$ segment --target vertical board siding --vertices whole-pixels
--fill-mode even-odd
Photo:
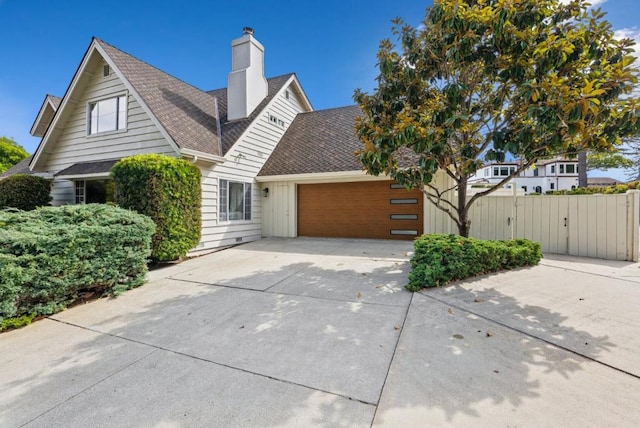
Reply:
[[[482,239],[510,239],[512,226],[514,238],[524,238],[541,243],[543,252],[615,260],[638,261],[640,233],[640,192],[632,191],[625,194],[603,195],[519,196],[515,197],[499,196],[486,196],[478,199],[468,211],[471,222],[470,236]],[[458,230],[448,216],[428,202],[425,207],[425,233],[450,233]],[[511,227],[508,223],[508,219],[515,211],[515,218]]]
[[[203,184],[203,218],[201,243],[190,253],[194,254],[214,248],[260,239],[263,235],[263,204],[273,210],[275,192],[267,198],[262,197],[262,186],[255,181],[256,176],[297,114],[303,111],[302,102],[292,89],[288,100],[283,89],[278,96],[259,115],[225,156],[225,162],[203,170],[203,177],[207,177],[206,188]],[[226,222],[218,222],[217,215],[218,183],[219,179],[252,183],[252,217],[251,221]],[[270,113],[285,121],[285,126],[281,127],[268,121]]]

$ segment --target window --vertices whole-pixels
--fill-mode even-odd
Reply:
[[[569,174],[575,174],[576,170],[575,165],[573,164],[567,164],[566,167],[566,173]]]
[[[269,117],[269,121],[272,123],[281,127],[284,127],[285,124],[283,120],[274,115],[270,114]]]
[[[493,170],[493,174],[494,176],[498,176],[499,174],[499,169],[498,167],[494,167]]]
[[[539,173],[538,168],[535,168],[533,171],[533,176],[535,177],[539,176]]]
[[[521,186],[521,187],[526,194],[527,191],[527,186]]]
[[[555,183],[550,183],[550,189],[553,190],[555,189]]]
[[[515,167],[510,167],[509,170],[509,175],[513,174],[514,172],[515,174]]]
[[[94,203],[105,203],[114,201],[114,190],[115,188],[113,180],[77,180],[75,183],[75,204]]]
[[[127,95],[121,96],[89,103],[88,111],[88,134],[91,135],[109,131],[122,130],[126,128],[127,100]]]
[[[75,204],[84,204],[85,202],[85,181],[81,180],[77,180],[79,181],[75,181]]]
[[[564,164],[560,164],[559,167],[559,172],[560,174],[564,174],[565,172],[565,166]]]
[[[536,186],[535,189],[535,193],[539,193],[538,194],[542,193],[542,189],[541,186]]]
[[[555,165],[551,165],[550,170],[551,174],[555,174]]]
[[[251,220],[251,207],[252,185],[249,183],[235,182],[221,179],[219,193],[219,221],[228,221]]]
[[[509,168],[507,167],[501,167],[500,170],[500,176],[508,176],[509,174]]]
[[[490,171],[487,167],[485,170],[484,168],[484,175],[485,177],[489,176]]]

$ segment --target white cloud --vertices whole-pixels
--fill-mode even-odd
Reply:
[[[640,29],[637,27],[630,28],[625,28],[619,29],[614,31],[614,36],[618,39],[628,38],[634,40],[636,44],[633,48],[634,48],[636,52],[635,56],[640,58]]]
[[[591,5],[591,7],[597,7],[602,4],[606,2],[606,0],[587,0]],[[560,0],[561,3],[566,4],[574,0]]]

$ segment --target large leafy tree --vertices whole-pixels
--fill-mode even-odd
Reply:
[[[635,86],[637,70],[633,68],[632,39],[617,40],[600,9],[593,9],[583,0],[435,0],[420,27],[414,28],[397,19],[392,30],[399,44],[384,39],[379,47],[377,87],[371,95],[357,90],[353,96],[363,111],[355,128],[365,147],[358,155],[367,173],[375,175],[385,174],[410,188],[421,188],[429,201],[448,214],[457,224],[460,235],[468,236],[470,224],[468,210],[475,200],[493,192],[539,159],[557,155],[573,155],[585,149],[596,151],[609,150],[619,144],[622,136],[637,134],[640,123],[640,100],[629,96]],[[507,158],[518,159],[520,167],[494,187],[467,197],[467,180],[487,163],[502,162]],[[444,170],[455,185],[448,189],[438,188],[430,184],[437,170]]]
[[[12,139],[2,135],[0,138],[0,173],[4,172],[17,163],[29,156],[25,149]]]

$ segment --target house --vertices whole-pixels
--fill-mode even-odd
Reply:
[[[424,205],[421,191],[409,192],[385,178],[366,176],[354,156],[361,144],[355,135],[354,121],[359,112],[356,106],[314,111],[296,75],[292,73],[267,79],[264,75],[264,49],[254,36],[251,28],[244,28],[242,36],[231,42],[231,70],[228,76],[228,87],[209,91],[200,90],[94,37],[62,99],[47,94],[31,130],[33,135],[43,137],[34,155],[3,174],[22,172],[42,175],[52,180],[52,205],[105,202],[110,169],[120,158],[142,153],[158,153],[188,159],[202,170],[202,239],[192,254],[268,236],[309,236],[410,239],[422,233]]]
[[[554,158],[537,161],[535,165],[528,168],[509,181],[508,186],[514,184],[518,189],[522,189],[525,194],[530,193],[544,193],[548,191],[563,190],[570,190],[578,187],[578,159]],[[513,162],[507,162],[503,163],[497,163],[488,165],[477,171],[475,175],[470,178],[469,182],[471,185],[478,184],[498,184],[506,177],[515,172],[520,164]]]

